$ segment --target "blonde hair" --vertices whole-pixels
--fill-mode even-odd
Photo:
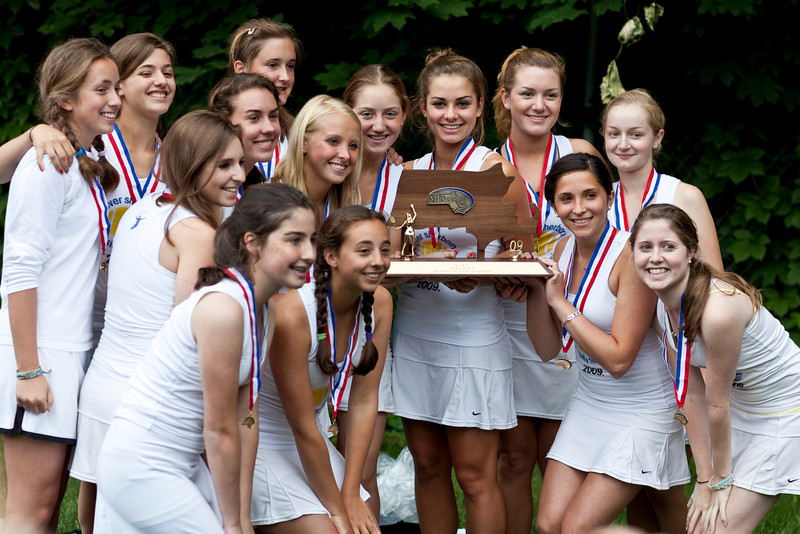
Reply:
[[[342,114],[352,119],[357,126],[359,138],[358,160],[343,182],[332,187],[330,193],[330,206],[331,210],[347,205],[360,204],[361,200],[357,185],[357,178],[361,175],[363,147],[363,135],[358,118],[350,107],[341,100],[325,95],[318,95],[309,100],[303,107],[298,114],[289,135],[289,146],[288,153],[280,162],[276,170],[275,179],[292,186],[296,188],[304,194],[308,194],[304,169],[305,158],[304,145],[309,135],[317,129],[320,121],[327,116],[335,114]]]
[[[601,126],[600,133],[604,135],[607,124],[608,114],[613,107],[620,105],[635,105],[640,107],[645,111],[648,120],[648,124],[655,134],[664,129],[665,123],[665,116],[661,108],[654,98],[644,89],[633,89],[620,94],[609,102],[604,109],[601,115]],[[652,151],[657,154],[661,148],[661,143]]]
[[[479,67],[471,60],[456,53],[452,49],[448,49],[432,51],[426,58],[425,64],[416,83],[416,92],[411,110],[412,118],[420,132],[424,134],[430,143],[434,144],[435,140],[420,107],[426,104],[430,84],[432,79],[441,75],[454,75],[463,77],[469,81],[479,101],[479,109],[484,109],[486,102],[486,97],[488,92],[486,79]],[[484,113],[477,118],[475,127],[470,135],[478,145],[482,144],[485,137]]]
[[[562,92],[566,83],[566,62],[562,56],[537,48],[530,48],[522,46],[510,54],[505,60],[497,77],[497,89],[492,100],[497,131],[499,139],[506,139],[510,134],[512,121],[510,110],[505,107],[502,100],[502,89],[510,95],[516,82],[516,76],[519,69],[530,66],[554,70],[559,78]],[[559,118],[559,124],[564,125]]]
[[[96,61],[104,59],[115,61],[108,48],[98,40],[90,38],[70,39],[53,49],[38,70],[39,106],[43,120],[61,130],[72,144],[77,154],[82,147],[69,124],[70,113],[59,105],[68,99],[77,99],[78,93],[92,66]],[[106,192],[116,188],[119,183],[119,174],[104,156],[104,145],[101,134],[92,140],[92,146],[101,154],[97,161],[87,156],[78,157],[79,169],[85,180],[92,186],[95,178],[99,178],[101,185]]]

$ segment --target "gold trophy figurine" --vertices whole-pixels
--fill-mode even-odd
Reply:
[[[402,259],[408,261],[413,260],[414,256],[415,236],[415,231],[413,227],[413,224],[417,216],[417,214],[413,204],[409,204],[413,214],[413,218],[411,213],[406,213],[406,219],[401,226],[394,228],[402,231],[403,238],[400,255]]]

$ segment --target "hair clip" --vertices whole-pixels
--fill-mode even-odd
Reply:
[[[256,28],[255,27],[248,29],[247,34],[247,35],[251,35],[255,32]]]

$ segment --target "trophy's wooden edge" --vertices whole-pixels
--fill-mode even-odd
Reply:
[[[392,260],[386,277],[393,277],[453,278],[458,276],[469,277],[549,277],[552,273],[546,266],[537,260],[522,260],[514,261],[508,258],[479,260],[475,259],[455,259],[435,258],[427,259],[418,257],[412,260],[406,260],[396,259]]]

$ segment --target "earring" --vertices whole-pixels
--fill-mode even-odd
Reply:
[[[507,109],[510,109],[510,105],[508,103],[504,103],[504,107]]]

